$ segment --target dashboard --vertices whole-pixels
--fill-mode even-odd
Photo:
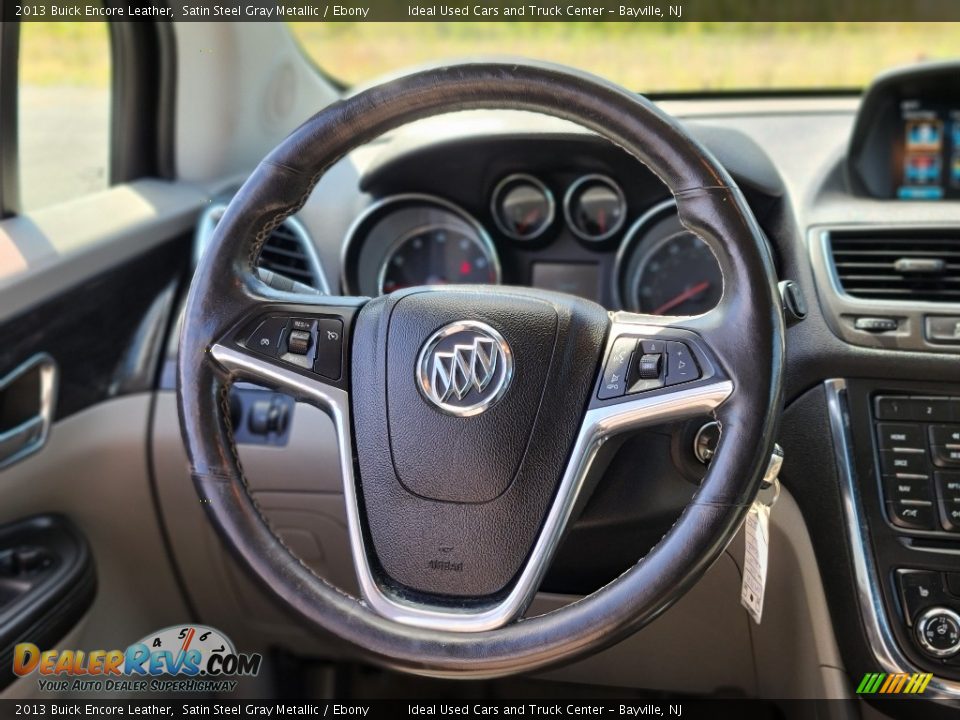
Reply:
[[[626,153],[589,137],[541,136],[533,143],[527,138],[480,138],[449,144],[430,145],[399,155],[372,169],[364,179],[364,189],[375,198],[347,232],[342,261],[343,284],[346,293],[374,296],[417,285],[469,283],[524,285],[579,295],[609,307],[660,315],[697,315],[715,307],[723,292],[723,278],[710,246],[680,224],[673,201],[660,181]]]

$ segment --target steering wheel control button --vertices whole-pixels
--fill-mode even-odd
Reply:
[[[890,450],[905,448],[923,450],[925,449],[924,435],[920,424],[880,423],[878,428],[878,437],[880,448]],[[960,427],[957,432],[960,434]]]
[[[619,397],[625,394],[627,385],[627,377],[633,355],[637,346],[637,338],[618,338],[614,343],[608,358],[604,372],[600,389],[598,393],[598,398],[604,400]]]
[[[923,612],[916,621],[916,636],[919,643],[924,652],[932,657],[943,658],[955,655],[960,649],[960,616],[954,611],[944,607],[933,607]]]
[[[638,371],[638,376],[643,379],[655,379],[660,377],[663,357],[661,354],[642,354],[637,365]]]
[[[925,476],[883,476],[886,499],[890,501],[908,501],[931,502],[933,498],[930,478]]]
[[[923,503],[908,501],[893,501],[887,503],[888,511],[892,523],[902,528],[916,530],[933,530],[935,523],[935,517],[932,503]]]
[[[271,357],[277,357],[283,334],[286,328],[287,322],[285,318],[268,318],[259,325],[246,341],[246,347],[250,350]]]
[[[948,599],[943,589],[941,573],[934,571],[907,569],[899,569],[895,572],[904,610],[904,618],[908,626],[913,625],[913,619],[923,610],[937,604],[944,602]]]
[[[314,371],[323,377],[333,380],[339,380],[342,372],[343,324],[340,319],[324,318],[317,321],[316,355],[314,363]]]
[[[681,342],[671,341],[667,343],[668,365],[667,363],[666,385],[670,386],[695,380],[700,377],[700,371],[692,353],[687,345]]]
[[[664,355],[666,352],[666,342],[661,340],[642,340],[639,345],[643,354],[655,354]]]
[[[312,335],[310,331],[298,330],[292,330],[288,336],[287,351],[299,355],[307,355],[310,349],[312,342]]]

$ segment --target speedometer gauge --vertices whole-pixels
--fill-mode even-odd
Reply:
[[[704,241],[689,231],[682,231],[665,237],[643,257],[636,278],[634,290],[638,312],[656,315],[698,315],[711,309],[719,302],[722,291],[722,277],[715,256]]]
[[[717,305],[722,296],[724,280],[718,261],[707,243],[684,227],[677,216],[675,204],[671,199],[653,207],[630,228],[618,253],[616,263],[616,292],[619,306],[625,309],[655,315],[696,315],[705,313]]]
[[[388,293],[408,287],[419,285],[460,284],[475,283],[497,283],[496,263],[480,239],[464,231],[446,225],[434,225],[417,229],[403,237],[389,250],[380,271],[379,284],[381,293]]]

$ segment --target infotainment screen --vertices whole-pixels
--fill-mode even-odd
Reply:
[[[960,101],[952,105],[947,103],[929,102],[917,99],[905,99],[900,101],[900,126],[892,154],[894,165],[894,178],[898,198],[908,200],[935,200],[947,198],[960,198]]]

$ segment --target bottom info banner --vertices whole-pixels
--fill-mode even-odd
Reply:
[[[286,717],[347,718],[418,718],[438,716],[460,718],[484,717],[565,718],[596,717],[623,718],[698,718],[713,720],[720,718],[773,718],[809,717],[840,709],[823,706],[848,704],[840,701],[789,701],[781,703],[759,700],[729,699],[640,702],[636,700],[620,702],[608,700],[581,700],[572,701],[489,701],[378,700],[367,702],[306,701],[219,701],[209,700],[171,701],[57,701],[49,700],[27,701],[0,700],[0,718],[83,716],[88,717],[133,717],[142,716],[185,717],[208,716],[229,717],[234,716],[280,718]]]

